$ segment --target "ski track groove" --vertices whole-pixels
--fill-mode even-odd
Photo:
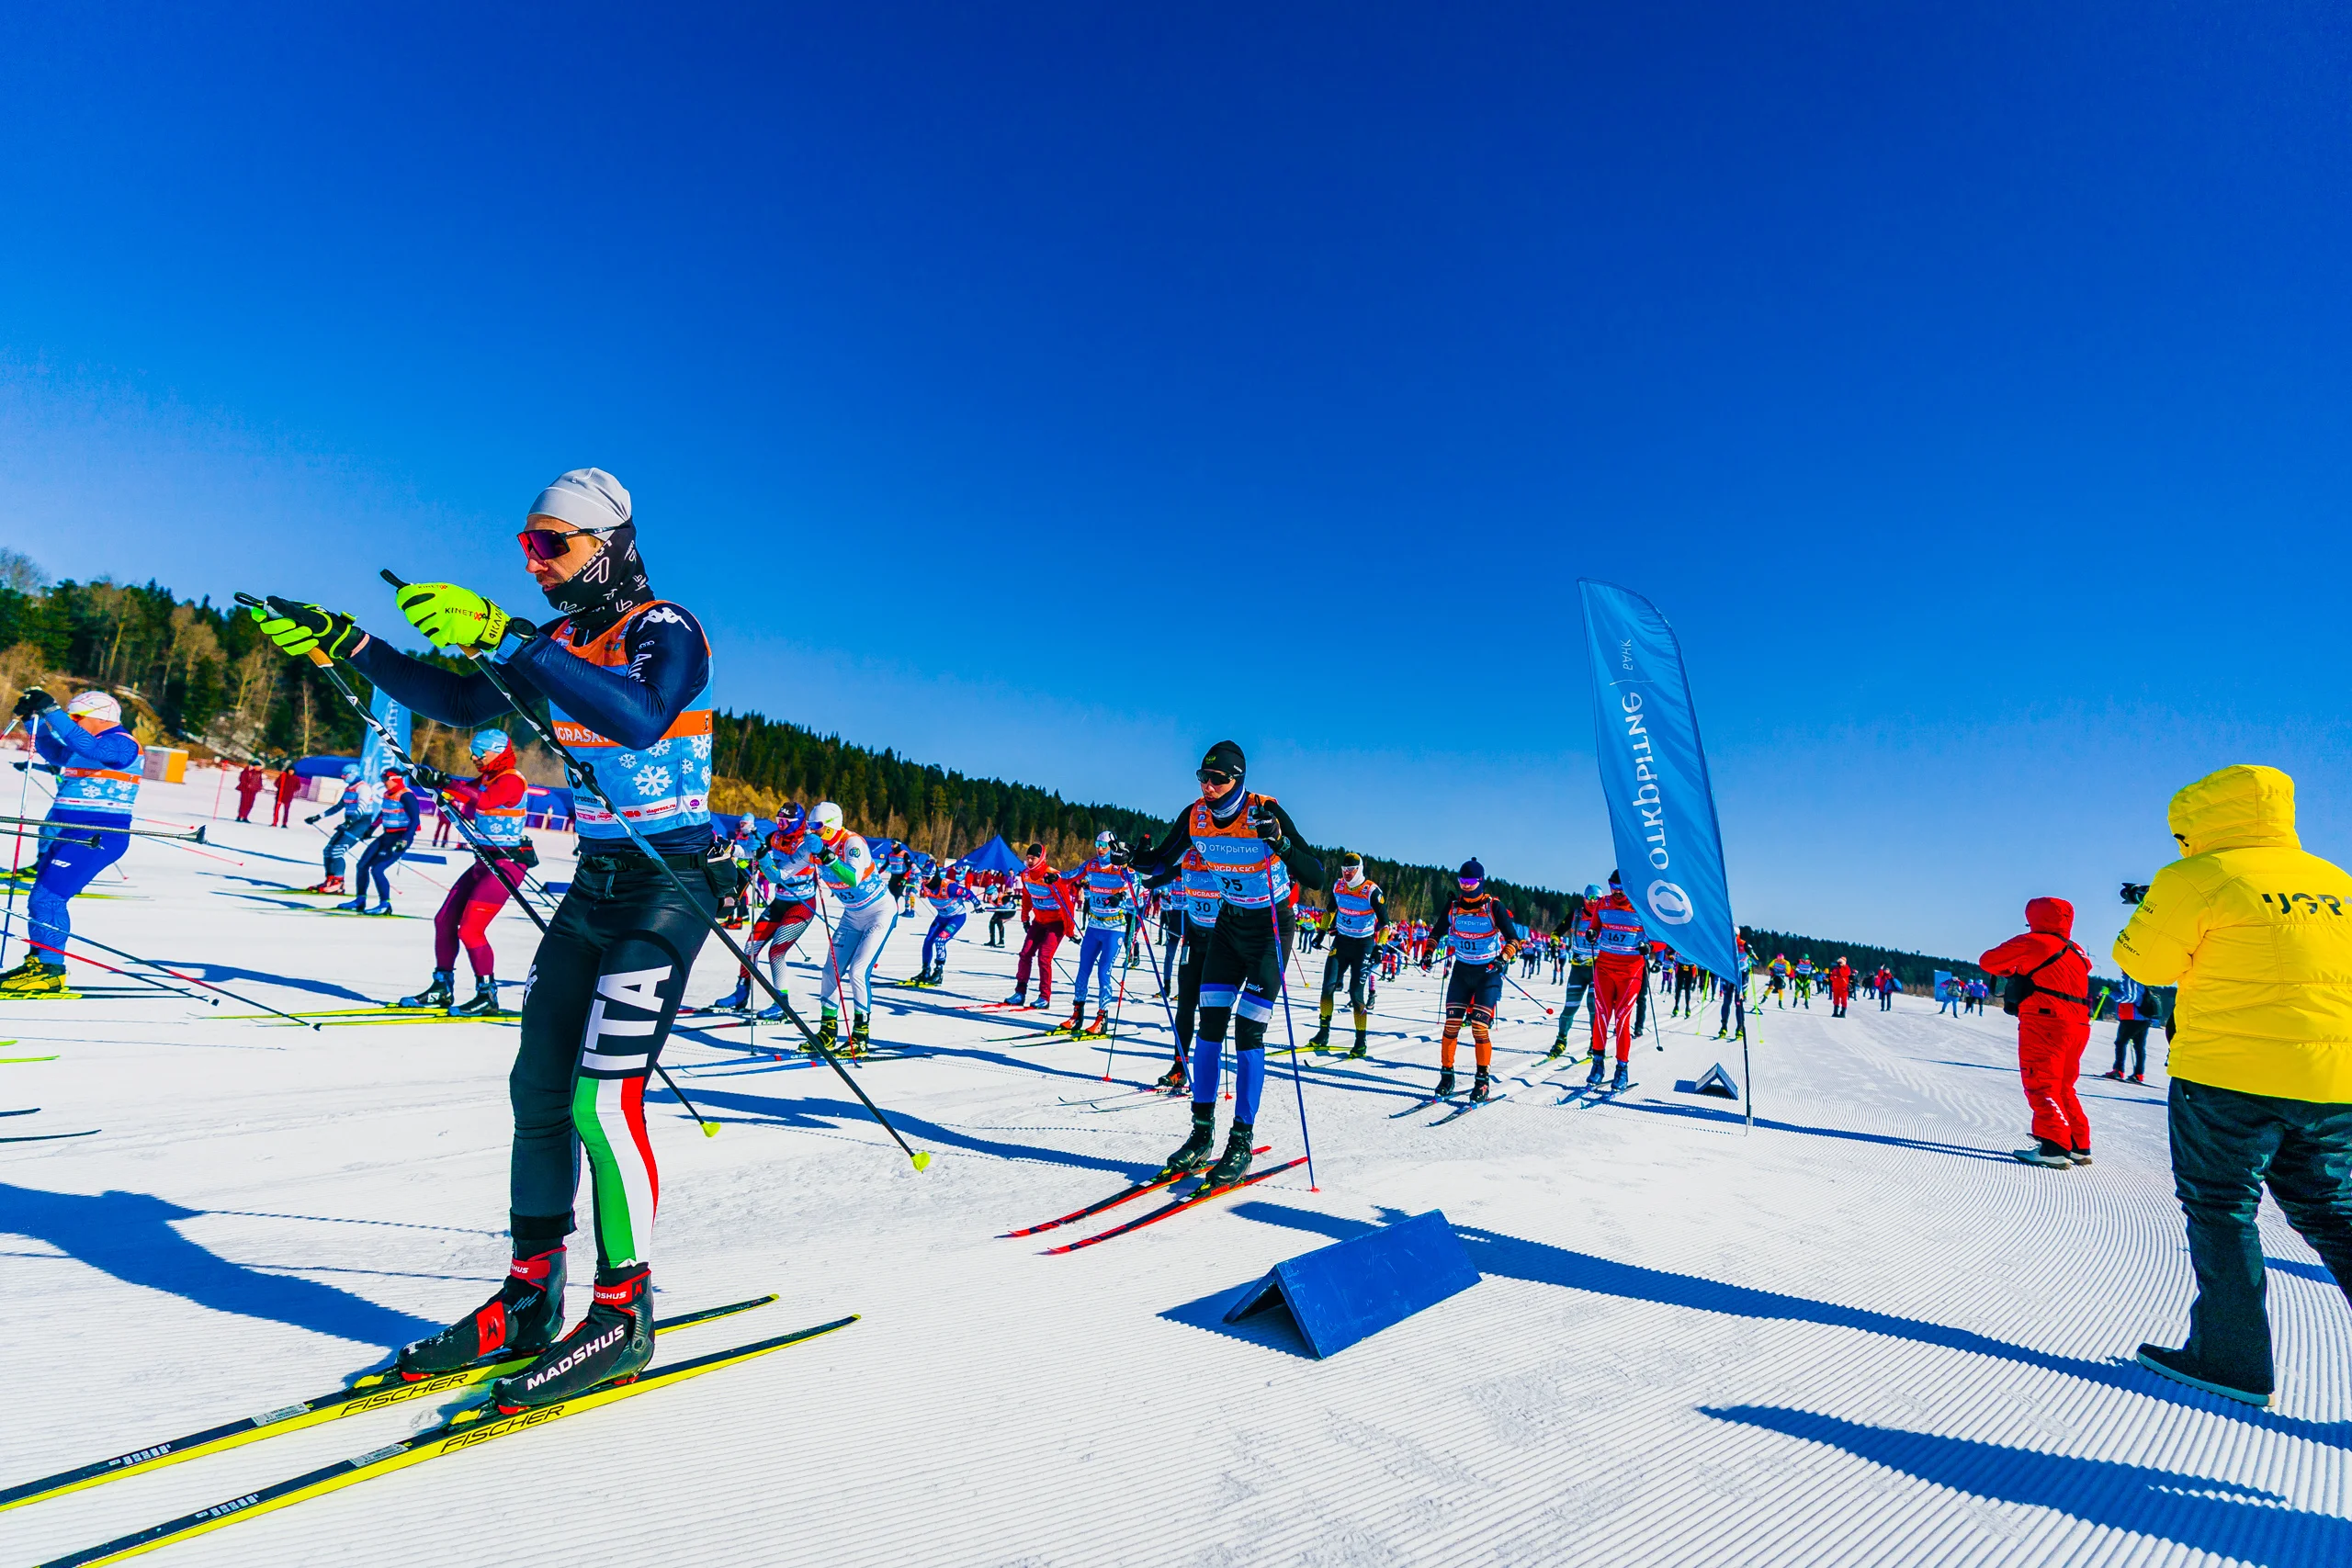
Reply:
[[[938,1160],[916,1178],[831,1074],[680,1038],[666,1057],[688,1089],[725,1132],[703,1141],[665,1092],[647,1097],[666,1200],[656,1253],[662,1312],[776,1289],[784,1300],[744,1318],[684,1332],[667,1355],[692,1355],[855,1311],[860,1324],[747,1366],[236,1525],[157,1555],[157,1563],[411,1563],[422,1529],[532,1564],[622,1553],[702,1564],[2317,1564],[2348,1539],[2352,1332],[2334,1285],[2280,1267],[2269,1281],[2283,1398],[2278,1419],[2231,1411],[2120,1365],[2140,1339],[2178,1342],[2191,1290],[2165,1140],[2163,1089],[2083,1080],[2099,1163],[2068,1173],[2017,1166],[2026,1119],[2007,1019],[1939,1019],[1928,1003],[1755,1012],[1758,1130],[1671,1088],[1739,1048],[1710,1040],[1712,1007],[1635,1043],[1637,1089],[1590,1113],[1532,1090],[1442,1129],[1386,1116],[1434,1077],[1436,975],[1385,983],[1371,1061],[1301,1060],[1323,1192],[1297,1172],[1095,1250],[1057,1258],[994,1235],[1108,1194],[1182,1136],[1181,1105],[1072,1117],[1057,1097],[1101,1085],[1100,1045],[984,1043],[998,1023],[948,1008],[1005,992],[1014,952],[962,941],[934,1010],[883,990],[877,1033],[963,1054],[873,1066],[859,1079]],[[469,1309],[500,1272],[510,1029],[458,1025],[310,1032],[229,1021],[159,993],[157,1000],[49,1004],[1,1033],[58,1040],[40,1122],[106,1128],[95,1138],[0,1151],[0,1182],[46,1194],[141,1194],[187,1213],[158,1222],[227,1270],[209,1284],[130,1282],[77,1228],[14,1236],[0,1276],[19,1337],[51,1354],[13,1369],[2,1483],[332,1388],[381,1352],[344,1334]],[[1322,1363],[1277,1325],[1216,1323],[1229,1296],[1274,1264],[1362,1225],[1442,1206],[1491,1270],[1476,1289]],[[127,863],[150,900],[92,907],[92,935],[185,964],[290,970],[383,997],[411,989],[428,967],[419,922],[288,922],[206,896],[235,877],[150,852]],[[436,1414],[401,1405],[9,1513],[10,1546],[45,1558],[376,1446]],[[1581,1059],[1544,1060],[1554,1023],[1531,1009],[1497,1029],[1498,1075],[1566,1085]],[[1276,1160],[1299,1151],[1287,1051],[1275,1046],[1261,1133]],[[1165,1057],[1165,1015],[1131,996],[1115,1074]],[[287,1009],[345,1004],[242,975],[223,983]],[[2317,1262],[2267,1204],[2265,1247],[2283,1266]],[[1291,1001],[1309,1032],[1321,956],[1301,956]],[[911,970],[922,919],[895,931],[881,972]],[[626,1443],[628,1506],[604,1506],[615,1440]],[[711,947],[689,992],[697,1000],[732,982]],[[269,830],[223,825],[223,839],[281,846]],[[516,974],[528,931],[494,934]],[[2104,1067],[2112,1025],[2096,1030],[2086,1063]],[[795,1004],[815,990],[804,943]]]

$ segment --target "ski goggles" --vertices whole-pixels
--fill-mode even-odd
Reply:
[[[1196,780],[1204,784],[1225,785],[1233,782],[1233,775],[1219,770],[1208,768],[1196,769]]]
[[[1457,878],[1458,885],[1463,891],[1467,893],[1476,891],[1483,886],[1483,878]]]
[[[564,532],[548,529],[526,529],[515,536],[529,558],[544,562],[560,560],[570,553],[575,541],[584,536],[602,546],[607,536],[603,532],[589,530]]]

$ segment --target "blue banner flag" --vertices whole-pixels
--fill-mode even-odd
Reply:
[[[1668,621],[1647,599],[1616,585],[1584,580],[1579,582],[1591,666],[1599,763],[1623,888],[1640,912],[1650,938],[1668,942],[1683,958],[1736,985],[1737,952],[1714,799],[1680,650]]]
[[[412,746],[412,713],[403,705],[394,701],[379,687],[372,693],[371,710],[373,716],[397,738],[402,751],[409,751]],[[372,727],[366,733],[360,760],[362,779],[370,782],[379,779],[383,770],[399,764],[379,734]]]

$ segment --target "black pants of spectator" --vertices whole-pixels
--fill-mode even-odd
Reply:
[[[2217,1381],[2252,1392],[2269,1393],[2275,1385],[2266,1302],[2266,1262],[2256,1220],[2265,1185],[2296,1230],[2321,1258],[2352,1300],[2352,1104],[2318,1103],[2256,1095],[2174,1078],[2169,1089],[2168,1122],[2177,1194],[2184,1210],[2198,1294],[2191,1309],[2188,1350]]]
[[[2131,1076],[2144,1077],[2147,1051],[2147,1035],[2150,1025],[2145,1018],[2119,1021],[2114,1044],[2114,1072],[2120,1075],[2125,1071],[2127,1048],[2135,1055]]]
[[[1005,947],[1005,928],[1014,913],[1011,908],[1002,908],[991,912],[989,919],[989,932],[987,944],[993,947]]]
[[[1718,1033],[1736,1038],[1744,1038],[1744,983],[1726,983],[1721,987],[1722,1002]]]

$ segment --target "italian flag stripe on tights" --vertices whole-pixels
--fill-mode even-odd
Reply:
[[[639,1262],[650,1249],[658,1193],[658,1174],[643,1116],[644,1077],[596,1078],[582,1077],[575,1083],[573,1119],[592,1168],[601,1266],[616,1269]]]

